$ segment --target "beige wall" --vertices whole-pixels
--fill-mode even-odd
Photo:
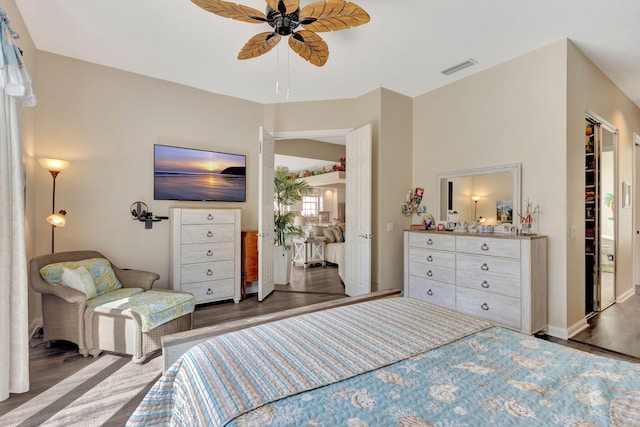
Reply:
[[[390,247],[401,248],[404,217],[398,208],[387,211],[387,194],[378,199],[378,185],[389,195],[395,193],[396,186],[409,187],[410,173],[406,161],[411,146],[410,99],[385,90],[377,90],[358,99],[314,103],[262,105],[209,93],[174,84],[42,52],[37,54],[39,78],[35,85],[39,100],[35,130],[36,147],[29,155],[33,163],[39,156],[71,160],[71,167],[57,178],[56,209],[67,209],[67,226],[56,230],[56,251],[90,248],[102,251],[120,266],[156,271],[161,275],[159,286],[168,287],[169,221],[155,223],[152,230],[146,230],[142,224],[131,219],[128,208],[135,201],[145,201],[156,215],[167,215],[171,206],[193,206],[242,207],[242,229],[255,229],[257,225],[258,146],[257,129],[264,122],[267,129],[278,131],[354,128],[367,123],[373,123],[374,171],[374,234],[381,237],[373,245],[373,289],[377,289],[379,277],[384,274],[386,288],[402,286],[402,262],[395,250],[392,263],[387,263],[383,274],[377,260]],[[152,148],[154,143],[227,151],[247,155],[248,187],[246,204],[153,201]],[[33,255],[48,253],[50,249],[50,230],[43,218],[51,212],[51,177],[44,169],[37,167],[32,170],[34,185],[35,214],[28,220],[36,234]],[[380,118],[383,94],[397,112],[384,121],[387,133],[392,136],[401,127],[400,137],[389,138],[396,147],[391,151],[400,171],[385,162],[381,171],[377,170],[379,159]],[[383,234],[377,218],[396,223],[396,232]],[[32,319],[40,313],[31,313]]]
[[[620,200],[621,183],[625,180],[628,184],[633,182],[633,132],[640,132],[640,109],[570,42],[567,51],[569,82],[568,86],[567,147],[567,183],[569,188],[576,191],[568,191],[567,207],[567,219],[569,227],[573,227],[577,230],[575,239],[569,239],[567,247],[567,292],[570,297],[567,305],[568,327],[575,329],[584,323],[584,241],[584,193],[580,191],[584,183],[584,133],[586,113],[594,113],[618,129],[617,155],[618,173],[616,188],[618,200]],[[616,297],[620,298],[633,292],[632,260],[633,238],[634,234],[631,208],[621,208],[621,203],[616,203],[618,235],[616,254]]]
[[[412,165],[414,186],[424,186],[428,212],[436,214],[436,174],[440,173],[519,163],[522,163],[522,200],[528,199],[542,207],[540,233],[548,235],[549,323],[560,328],[566,327],[566,176],[565,172],[566,144],[565,130],[566,116],[566,41],[561,41],[439,89],[415,98],[413,108],[413,146]]]
[[[340,158],[345,156],[346,149],[345,145],[329,143],[307,139],[289,139],[285,140],[277,140],[275,144],[275,154],[279,154],[298,157],[330,161],[338,163]]]
[[[408,225],[407,219],[400,214],[400,207],[404,194],[404,189],[411,186],[410,168],[407,162],[411,152],[411,99],[384,89],[378,89],[355,99],[296,103],[274,104],[265,107],[265,126],[268,130],[281,132],[356,128],[371,122],[373,136],[372,177],[373,181],[372,214],[373,233],[372,250],[372,289],[402,288],[402,228]],[[395,231],[387,232],[387,223],[394,223]],[[381,259],[385,260],[383,265]]]
[[[411,169],[413,131],[412,126],[413,99],[385,89],[381,89],[381,105],[380,144],[374,159],[376,166],[373,177],[378,189],[374,194],[373,202],[377,213],[374,232],[374,241],[379,243],[376,248],[379,261],[377,273],[380,290],[403,287],[404,252],[403,247],[403,231],[413,222],[420,223],[423,219],[415,215],[408,217],[401,214],[401,206],[405,199],[406,192],[410,189],[412,180]],[[390,223],[393,227],[393,231],[387,230]]]
[[[67,209],[67,226],[56,230],[56,251],[94,249],[102,252],[119,266],[148,270],[160,273],[159,287],[168,287],[169,259],[169,221],[155,222],[151,230],[145,229],[143,223],[132,220],[129,209],[134,201],[144,201],[155,215],[168,215],[170,206],[242,207],[242,228],[255,228],[257,224],[258,200],[258,128],[262,123],[262,105],[209,93],[154,79],[42,52],[38,52],[36,91],[39,100],[35,136],[37,144],[33,157],[51,157],[69,160],[72,166],[57,178],[56,209]],[[179,202],[153,201],[153,147],[156,143],[222,151],[247,155],[247,203]],[[36,232],[35,255],[50,252],[50,229],[44,219],[51,210],[51,176],[38,166],[32,171],[35,182],[35,215],[32,219]]]

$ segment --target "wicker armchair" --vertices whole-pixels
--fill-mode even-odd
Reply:
[[[49,264],[68,261],[77,261],[90,258],[107,258],[98,251],[69,251],[39,256],[30,260],[30,269],[29,282],[32,289],[42,294],[42,307],[44,335],[43,340],[48,343],[54,340],[63,340],[72,342],[78,345],[80,354],[87,357],[88,353],[85,336],[85,324],[84,317],[86,305],[86,294],[66,286],[51,286],[44,281],[39,272],[41,268]],[[153,284],[160,276],[155,273],[137,270],[123,269],[111,264],[112,268],[123,287],[128,288],[134,287],[149,290]]]

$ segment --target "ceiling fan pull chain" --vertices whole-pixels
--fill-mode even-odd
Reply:
[[[279,58],[280,54],[280,50],[279,45],[276,49],[276,74],[275,93],[279,95],[279,87],[280,67],[280,62]]]
[[[287,50],[287,84],[286,97],[287,101],[289,99],[290,89],[290,50]]]

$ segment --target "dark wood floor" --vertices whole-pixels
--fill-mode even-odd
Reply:
[[[338,275],[338,269],[334,266],[318,266],[305,269],[301,267],[293,267],[289,285],[275,285],[275,291],[262,302],[258,302],[256,294],[249,294],[246,299],[237,304],[227,302],[202,305],[198,306],[194,315],[194,327],[198,328],[250,317],[282,311],[289,309],[337,299],[346,297],[343,285]]]
[[[615,303],[589,320],[589,327],[570,339],[573,341],[593,346],[636,358],[640,360],[640,295],[633,295],[625,301],[621,303]]]

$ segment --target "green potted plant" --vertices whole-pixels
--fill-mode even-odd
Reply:
[[[304,232],[298,227],[294,225],[296,213],[288,211],[289,207],[294,205],[302,200],[303,196],[311,192],[312,188],[306,181],[296,179],[291,173],[287,167],[281,166],[277,166],[274,172],[274,242],[276,249],[274,252],[274,282],[277,284],[288,284],[289,282],[291,263],[291,239],[299,236],[303,236]]]

